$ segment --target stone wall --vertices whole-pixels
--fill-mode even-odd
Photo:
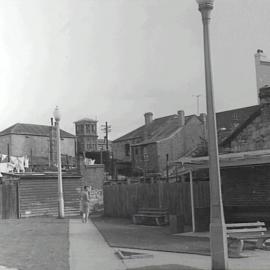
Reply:
[[[263,113],[260,115],[255,119],[235,137],[231,142],[220,149],[220,152],[242,152],[260,150],[266,149],[270,149],[270,122],[268,121],[263,121],[265,120],[265,116]]]
[[[22,135],[17,135],[6,135],[0,137],[0,150],[2,154],[7,154],[7,145],[9,144],[10,155],[17,156],[23,156],[27,155],[30,156],[32,151],[32,156],[36,156],[49,158],[50,146],[49,137],[42,136]],[[71,156],[75,157],[75,138],[61,138],[61,150],[62,154]]]
[[[153,144],[141,145],[133,147],[132,146],[132,150],[133,162],[132,161],[133,170],[144,172],[142,171],[149,172],[158,172],[159,170],[158,155],[157,148],[157,144],[155,143],[151,143]]]
[[[104,164],[88,165],[84,165],[82,158],[80,161],[80,174],[82,175],[81,182],[82,180],[82,185],[86,185],[90,186],[95,189],[101,189],[103,188],[103,184],[105,180]]]
[[[173,135],[166,139],[159,142],[158,147],[159,168],[162,170],[166,169],[166,157],[167,153],[169,162],[174,161],[179,158],[185,155],[190,155],[198,146],[201,142],[201,138],[205,136],[204,133],[204,126],[202,122],[197,118],[193,117],[185,126]]]

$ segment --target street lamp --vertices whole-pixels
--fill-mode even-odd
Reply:
[[[58,211],[58,217],[60,218],[64,218],[64,203],[63,194],[62,177],[61,158],[61,148],[60,133],[60,129],[59,124],[61,117],[60,112],[58,107],[57,105],[53,113],[56,124],[57,140],[57,155],[58,173],[58,202],[59,206]]]
[[[228,269],[228,261],[227,242],[222,200],[220,170],[218,152],[217,132],[216,123],[216,118],[214,104],[213,89],[211,65],[210,46],[209,32],[210,14],[214,4],[214,0],[196,0],[199,6],[199,11],[201,12],[203,25],[204,53],[205,75],[207,109],[208,131],[208,143],[209,165],[210,189],[210,244],[211,250],[212,270],[224,270]]]

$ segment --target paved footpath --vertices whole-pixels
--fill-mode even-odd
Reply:
[[[70,253],[70,270],[125,270],[126,268],[120,259],[114,254],[114,250],[107,244],[99,232],[89,219],[89,223],[82,223],[80,219],[71,219],[69,229]]]

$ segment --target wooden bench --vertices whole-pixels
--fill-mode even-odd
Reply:
[[[255,222],[251,223],[236,223],[226,224],[226,229],[228,241],[228,249],[229,257],[247,257],[241,254],[242,250],[243,252],[244,240],[256,240],[255,247],[259,249],[267,249],[265,242],[268,239],[270,239],[270,234],[264,234],[267,230],[264,222]]]
[[[168,214],[167,209],[153,208],[140,208],[138,211],[138,213],[133,215],[133,223],[139,225],[139,224],[150,225],[156,225],[160,226],[168,224]]]

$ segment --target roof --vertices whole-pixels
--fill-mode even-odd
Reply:
[[[261,109],[262,109],[264,105],[258,105],[257,110],[256,110],[252,113],[241,123],[231,132],[232,133],[220,142],[220,145],[224,146],[229,142],[232,140],[245,128],[259,115],[260,115],[262,111]]]
[[[258,150],[256,151],[242,152],[238,153],[220,154],[219,157],[220,163],[220,167],[234,167],[265,164],[270,164],[270,150]],[[175,164],[181,164],[186,170],[189,169],[193,170],[204,169],[209,168],[209,159],[208,155],[203,157],[191,158],[187,157],[181,158],[176,161],[171,163],[171,165]]]
[[[74,123],[87,122],[96,122],[98,121],[90,118],[83,118],[79,120],[74,122]]]
[[[48,137],[50,133],[50,130],[51,126],[42,125],[30,124],[21,123],[17,123],[0,132],[0,136],[8,135],[12,134],[21,135],[26,135],[43,136]],[[60,130],[60,136],[63,138],[75,138],[75,136],[63,130]]]
[[[174,115],[167,116],[160,118],[154,119],[148,126],[144,125],[136,129],[113,141],[113,143],[128,140],[134,140],[138,139],[138,144],[144,144],[153,143],[162,139],[166,138],[175,132],[179,127],[178,121],[178,117],[175,113]],[[223,141],[230,136],[233,132],[250,118],[250,116],[257,112],[262,107],[259,105],[255,105],[253,106],[245,107],[216,113],[217,127],[221,141]],[[191,117],[196,116],[196,115],[185,116],[185,122],[187,123]]]
[[[221,139],[223,140],[230,135],[231,135],[234,130],[248,120],[250,116],[260,109],[261,105],[256,105],[252,106],[246,107],[225,111],[216,113],[217,126],[218,132],[222,134]]]
[[[130,140],[139,139],[138,143],[142,144],[146,144],[155,142],[168,137],[169,136],[179,129],[179,122],[178,117],[175,113],[175,115],[172,115],[155,119],[148,125],[144,125],[136,129],[117,139],[113,141],[114,143],[126,140]],[[185,117],[185,122],[187,123],[193,116],[198,117],[194,115],[190,115]]]

